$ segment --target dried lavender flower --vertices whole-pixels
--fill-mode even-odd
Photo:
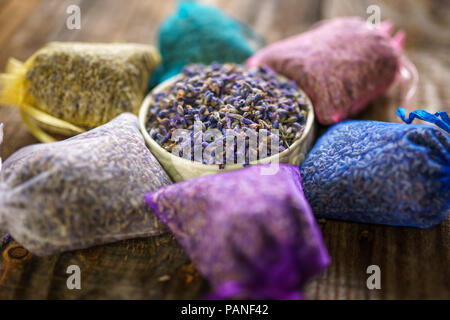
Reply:
[[[119,116],[107,124],[69,139],[54,143],[33,145],[20,149],[5,161],[0,173],[0,229],[8,231],[14,239],[33,253],[39,255],[47,255],[63,251],[78,249],[129,238],[142,237],[159,234],[165,229],[143,200],[144,190],[155,190],[172,182],[145,145],[144,140],[139,130],[136,116],[126,113]]]
[[[438,224],[446,218],[450,211],[450,136],[431,125],[410,125],[372,121],[345,121],[332,127],[322,136],[301,165],[302,182],[306,197],[317,217],[361,222],[426,228]]]
[[[221,64],[214,63],[208,66],[198,64],[186,66],[173,83],[152,94],[154,102],[148,112],[147,129],[151,137],[166,150],[173,153],[177,145],[182,150],[188,150],[187,154],[179,153],[175,155],[208,164],[239,163],[248,163],[283,151],[302,136],[307,116],[307,98],[296,86],[293,82],[281,77],[266,67],[248,68],[234,64]],[[177,140],[175,133],[181,129],[191,131],[191,136],[186,139]],[[202,155],[206,152],[210,157],[198,158],[192,150],[198,144]],[[207,139],[203,133],[207,131],[216,132],[212,139]],[[250,137],[255,137],[255,144],[251,143]]]
[[[236,171],[188,180],[167,186],[145,196],[147,201],[161,220],[172,232],[201,274],[209,280],[215,292],[213,298],[295,299],[302,298],[301,289],[307,282],[320,273],[328,266],[330,260],[320,232],[309,205],[303,194],[298,167],[281,164],[277,173],[273,175],[264,174],[265,166],[254,166]]]

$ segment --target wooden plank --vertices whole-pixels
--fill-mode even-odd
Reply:
[[[109,245],[42,258],[27,253],[15,242],[1,250],[0,299],[173,299],[201,298],[209,288],[196,271],[172,236],[168,234],[158,237],[123,241]],[[450,220],[439,226],[425,230],[321,220],[321,228],[333,262],[327,272],[307,286],[306,297],[316,299],[450,299]],[[320,19],[343,15],[364,15],[368,4],[379,4],[382,9],[382,16],[392,19],[407,31],[409,37],[407,54],[418,67],[421,77],[419,89],[411,104],[434,111],[445,108],[449,111],[450,93],[447,85],[450,81],[450,67],[448,38],[442,36],[450,26],[449,16],[450,4],[438,1],[412,1],[400,0],[393,5],[384,1],[329,0],[283,1],[261,0],[211,0],[203,2],[222,7],[226,13],[250,25],[270,43],[305,30]],[[100,1],[82,0],[76,1],[44,0],[23,1],[3,0],[0,4],[0,68],[4,67],[9,56],[25,59],[47,42],[54,40],[77,41],[129,41],[155,44],[159,23],[174,10],[175,0],[153,1],[125,1],[116,0]],[[21,147],[36,141],[25,129],[15,109],[0,107],[0,121],[5,123],[6,129],[2,156],[6,157]],[[397,121],[395,110],[398,104],[398,94],[394,90],[390,96],[375,101],[359,118]],[[74,3],[81,5],[82,30],[67,30],[65,23],[67,6]],[[379,265],[382,273],[382,290],[368,290],[366,286],[366,268],[371,264]],[[82,272],[82,290],[68,290],[66,268],[73,264],[80,265]],[[418,20],[424,27],[418,30]]]

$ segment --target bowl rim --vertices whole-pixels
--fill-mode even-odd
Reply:
[[[143,135],[145,140],[151,149],[155,149],[160,153],[166,154],[170,158],[175,158],[177,162],[183,163],[188,166],[192,166],[206,170],[217,170],[220,165],[223,169],[240,169],[245,165],[239,163],[229,164],[205,164],[194,160],[190,160],[174,155],[159,145],[150,135],[146,128],[146,121],[149,109],[153,101],[153,94],[157,93],[176,82],[180,74],[177,74],[154,87],[145,97],[141,105],[138,118],[140,131]],[[298,90],[304,95],[307,105],[307,111],[308,113],[306,123],[302,135],[299,139],[295,140],[293,144],[280,153],[250,162],[248,165],[279,163],[279,159],[293,150],[303,143],[312,131],[315,118],[313,105],[308,95],[296,84]],[[291,80],[279,74],[276,75],[290,82]]]

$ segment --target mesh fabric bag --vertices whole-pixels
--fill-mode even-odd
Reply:
[[[179,73],[185,65],[193,63],[209,64],[213,62],[224,63],[231,62],[242,63],[253,54],[254,41],[259,45],[262,41],[248,26],[229,17],[220,10],[212,7],[188,1],[181,1],[176,12],[162,23],[160,27],[158,39],[162,59],[162,63],[155,73],[149,86],[153,86]]]
[[[326,125],[333,124],[356,114],[360,111],[372,100],[386,91],[394,81],[400,66],[404,34],[400,31],[394,38],[390,36],[392,25],[384,21],[378,29],[371,28],[363,19],[353,18],[338,18],[323,22],[311,30],[267,46],[248,59],[247,64],[251,66],[258,65],[266,65],[277,72],[295,80],[299,87],[305,91],[312,100],[317,118],[320,123]],[[411,63],[407,65],[414,70]]]
[[[302,298],[301,290],[307,282],[323,271],[328,265],[330,260],[319,230],[308,203],[303,195],[298,167],[280,164],[276,171],[269,166],[254,166],[241,170],[202,177],[173,184],[146,196],[147,201],[161,220],[168,227],[202,275],[209,280],[215,292],[211,297],[216,298],[291,299]]]
[[[450,136],[434,126],[426,125],[411,125],[373,121],[345,121],[332,127],[322,136],[301,165],[302,182],[305,194],[316,216],[326,218],[361,222],[426,228],[437,224],[444,220],[450,212]]]
[[[106,124],[90,131],[60,142],[32,145],[21,149],[6,159],[0,172],[0,230],[7,230],[15,240],[33,253],[39,255],[47,255],[63,251],[78,249],[130,238],[143,237],[159,234],[165,230],[154,214],[144,202],[144,190],[155,190],[172,182],[147,148],[139,130],[136,116],[125,113]]]
[[[24,122],[36,138],[43,142],[51,142],[56,140],[54,134],[72,136],[106,123],[123,112],[130,112],[137,114],[146,89],[146,85],[152,72],[160,60],[159,54],[154,47],[148,45],[115,43],[111,44],[67,42],[52,42],[43,47],[23,63],[14,59],[10,59],[5,73],[0,75],[0,103],[19,107]]]

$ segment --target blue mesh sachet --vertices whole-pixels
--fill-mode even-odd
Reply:
[[[346,121],[331,127],[317,143],[301,165],[301,174],[305,194],[316,216],[320,217],[361,222],[426,228],[438,224],[448,216],[450,209],[450,136],[434,126],[426,125],[411,125],[370,121]]]
[[[225,15],[221,10],[189,1],[181,1],[178,5],[178,10],[161,24],[158,39],[162,59],[162,63],[153,76],[150,82],[151,87],[179,73],[186,64],[195,63],[209,64],[213,62],[224,63],[228,62],[241,63],[253,54],[252,40],[261,45],[262,41],[248,26]]]

